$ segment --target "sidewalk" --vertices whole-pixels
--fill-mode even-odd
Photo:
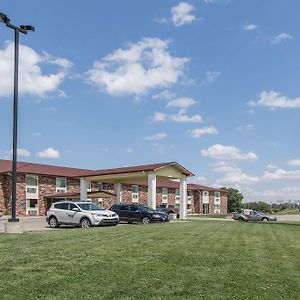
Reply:
[[[32,231],[49,230],[50,228],[46,222],[46,221],[45,217],[36,216],[34,217],[18,217],[21,223],[22,222],[23,223],[23,227],[25,232],[28,231]],[[0,217],[0,232],[4,232],[4,224],[9,221],[7,220],[12,216],[8,216],[7,215]]]

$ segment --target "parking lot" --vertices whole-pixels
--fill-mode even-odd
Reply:
[[[24,223],[23,224],[24,231],[38,231],[49,230],[51,229],[48,225],[45,219],[45,217],[20,217],[20,222]],[[278,215],[277,218],[278,221],[284,221],[282,222],[291,221],[300,221],[300,215]],[[210,221],[216,221],[233,220],[231,219],[225,219],[203,218],[198,218],[194,217],[191,219],[190,217],[189,220],[195,219],[193,220]],[[0,218],[0,233],[5,231],[4,230],[4,223],[8,221],[8,217],[5,216]],[[65,228],[69,228],[73,226],[71,226],[62,226]],[[177,222],[177,220],[173,220],[172,222]]]

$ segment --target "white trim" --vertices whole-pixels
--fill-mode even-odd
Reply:
[[[156,209],[156,175],[154,172],[150,172],[149,174],[148,172],[148,196],[147,203],[148,207],[150,207],[154,209]]]
[[[184,177],[180,179],[180,217],[181,219],[185,219],[187,216],[187,185],[186,176],[184,176]]]

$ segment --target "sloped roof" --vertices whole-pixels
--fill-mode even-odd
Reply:
[[[47,175],[52,176],[73,177],[80,176],[84,174],[90,170],[75,168],[52,165],[41,164],[22,162],[18,162],[17,165],[17,173],[26,174]],[[10,160],[0,160],[0,173],[8,173],[12,172],[12,161]]]
[[[176,162],[172,162],[151,164],[134,166],[117,168],[108,169],[100,170],[93,170],[74,168],[61,166],[41,164],[22,162],[17,162],[17,173],[35,174],[44,175],[71,177],[91,176],[96,175],[106,175],[122,173],[127,173],[147,171],[154,171],[160,168],[168,166],[174,166],[180,170],[184,174],[188,176],[193,176],[195,175]],[[0,173],[5,173],[12,172],[12,160],[0,160]]]
[[[54,199],[61,198],[71,198],[73,197],[78,198],[76,197],[80,198],[80,192],[68,192],[64,193],[56,193],[50,194],[43,196],[46,198],[56,198]],[[101,190],[102,191],[92,191],[87,193],[89,199],[90,198],[96,197],[99,198],[109,198],[117,196],[113,193]]]
[[[194,174],[188,170],[183,167],[183,166],[176,162],[165,162],[167,163],[162,163],[150,164],[133,166],[117,168],[108,169],[91,171],[88,172],[84,175],[89,176],[106,175],[115,174],[128,173],[141,172],[146,171],[144,172],[154,171],[159,169],[163,167],[171,166],[175,166],[177,168],[184,174],[188,176],[194,176]]]

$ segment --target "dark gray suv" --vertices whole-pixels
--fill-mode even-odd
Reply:
[[[144,224],[148,224],[151,222],[167,222],[169,221],[169,217],[166,213],[157,211],[150,208],[142,205],[126,204],[115,204],[109,209],[112,211],[116,212],[119,216],[120,221],[125,221],[129,223],[137,222],[141,222]]]

